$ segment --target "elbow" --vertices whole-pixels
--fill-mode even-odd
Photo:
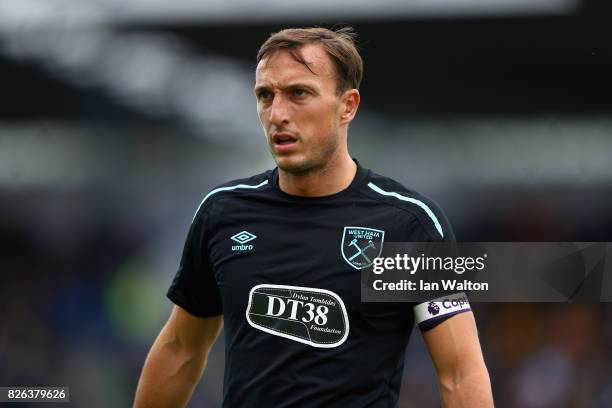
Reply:
[[[453,407],[488,408],[493,407],[493,400],[490,379],[486,366],[482,365],[469,369],[457,370],[446,373],[439,377],[439,385],[444,407]]]
[[[454,370],[451,370],[439,376],[439,385],[441,389],[446,392],[456,392],[469,385],[480,384],[490,386],[490,378],[486,366],[483,364],[479,365],[474,365],[462,367],[458,367]]]
[[[451,373],[439,377],[439,385],[440,389],[443,394],[451,394],[459,392],[466,382],[466,375],[462,375],[461,373]]]
[[[197,380],[201,374],[201,372],[206,363],[208,353],[208,349],[189,347],[185,344],[176,336],[169,336],[159,343],[163,354],[168,355],[168,360],[165,366],[169,378],[182,378],[191,380],[193,379]]]
[[[439,377],[439,387],[442,394],[451,394],[457,390],[461,387],[461,382],[460,378],[456,378],[452,376]]]

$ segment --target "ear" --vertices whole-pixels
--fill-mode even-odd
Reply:
[[[347,124],[351,122],[355,116],[360,102],[360,92],[356,89],[350,89],[345,91],[341,97],[342,102],[341,106],[340,119],[340,124]]]

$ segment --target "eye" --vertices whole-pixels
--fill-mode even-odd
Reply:
[[[257,98],[260,100],[266,100],[270,99],[273,95],[272,92],[266,90],[262,90],[257,94]]]
[[[296,88],[294,89],[293,90],[293,95],[297,97],[303,97],[307,95],[307,91],[304,89],[300,88]]]

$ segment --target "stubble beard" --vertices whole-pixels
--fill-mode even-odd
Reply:
[[[315,149],[311,148],[307,149],[305,155],[305,159],[295,163],[285,163],[281,160],[278,160],[278,156],[273,154],[273,157],[279,169],[289,174],[296,176],[303,176],[314,173],[323,172],[331,165],[337,153],[339,141],[337,136],[332,136],[329,141],[325,145]]]

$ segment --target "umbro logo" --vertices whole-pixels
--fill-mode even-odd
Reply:
[[[253,249],[253,244],[245,245],[245,244],[257,238],[257,236],[245,230],[232,236],[231,239],[240,245],[232,245],[232,251],[248,251]]]
[[[257,238],[255,235],[245,230],[238,233],[230,238],[240,244],[244,244]]]

